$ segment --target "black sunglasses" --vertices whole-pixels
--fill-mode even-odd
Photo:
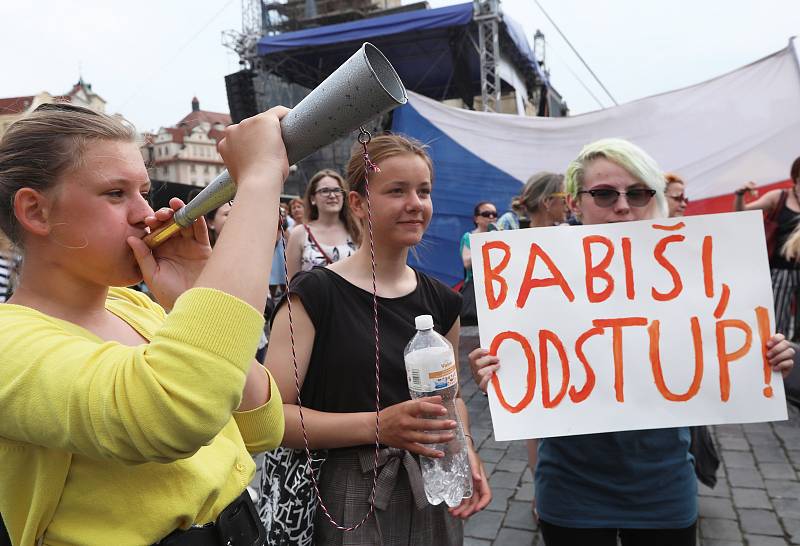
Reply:
[[[657,192],[648,188],[636,188],[623,192],[608,188],[600,188],[602,189],[582,190],[577,192],[577,194],[582,194],[586,193],[590,194],[597,206],[604,208],[612,207],[618,200],[620,195],[624,195],[629,205],[635,207],[642,207],[646,206]]]
[[[496,218],[497,216],[497,212],[491,211],[482,211],[477,214],[477,216],[480,216],[484,218]]]

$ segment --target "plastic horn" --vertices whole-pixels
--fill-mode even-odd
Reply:
[[[294,164],[321,148],[350,133],[371,119],[407,102],[407,95],[402,82],[393,67],[381,52],[370,43],[364,43],[362,47],[329,76],[282,119],[281,123],[283,140],[287,151],[289,165]],[[213,210],[233,198],[237,187],[226,169],[188,204],[174,213],[172,220],[143,239],[150,248],[155,248],[203,215]]]

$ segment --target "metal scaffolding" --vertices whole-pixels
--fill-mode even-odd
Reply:
[[[247,67],[252,67],[257,59],[257,46],[258,40],[264,35],[264,24],[261,0],[242,0],[242,31],[229,30],[222,32],[222,44],[237,53],[240,58],[240,64]]]
[[[501,20],[499,5],[499,0],[474,0],[474,21],[478,24],[479,38],[481,104],[483,111],[492,112],[500,112],[501,88],[501,82],[499,74],[500,49],[499,38],[499,24]]]

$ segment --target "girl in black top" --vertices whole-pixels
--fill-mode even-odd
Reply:
[[[333,528],[318,508],[314,528],[314,544],[461,544],[463,540],[460,520],[485,507],[492,498],[482,465],[469,441],[470,461],[473,472],[473,496],[448,512],[446,505],[432,506],[412,493],[408,477],[409,463],[418,464],[408,453],[436,457],[444,455],[426,444],[444,443],[452,439],[456,421],[424,419],[446,412],[439,396],[410,401],[402,351],[415,332],[414,316],[432,314],[436,330],[447,337],[457,352],[459,331],[460,296],[441,283],[407,266],[408,250],[420,242],[432,216],[432,162],[420,144],[398,135],[382,135],[371,140],[368,153],[382,171],[369,174],[379,311],[381,379],[380,443],[387,448],[383,454],[402,460],[390,493],[378,498],[376,515],[355,533],[344,533]],[[329,266],[298,274],[290,284],[296,349],[305,427],[311,449],[328,449],[321,473],[321,496],[339,523],[352,526],[368,510],[375,436],[375,375],[370,246],[364,244],[354,255]],[[281,304],[275,315],[266,362],[283,396],[286,423],[283,446],[302,448],[304,444],[300,425],[292,362],[287,306]],[[356,149],[348,166],[349,200],[352,211],[366,229],[367,208],[362,154]],[[455,403],[465,431],[469,435],[468,414],[461,398]],[[380,477],[392,466],[387,462]]]
[[[751,181],[735,191],[734,210],[763,210],[766,216],[774,217],[778,225],[775,235],[774,252],[769,256],[775,309],[776,332],[784,334],[790,341],[797,341],[800,337],[797,312],[793,313],[793,308],[796,308],[797,296],[800,289],[800,262],[796,258],[789,260],[785,257],[782,251],[792,233],[800,224],[800,200],[797,195],[800,184],[800,156],[793,163],[790,169],[790,177],[793,184],[791,188],[771,190],[751,202],[745,204],[744,200],[745,194],[757,194],[756,185]],[[795,256],[798,252],[789,252]]]

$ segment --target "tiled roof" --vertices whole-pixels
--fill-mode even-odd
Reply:
[[[0,114],[17,114],[26,111],[32,103],[35,97],[33,96],[25,96],[21,97],[0,98]]]
[[[207,122],[212,126],[216,124],[221,124],[224,126],[230,125],[232,120],[229,114],[198,110],[191,112],[181,120],[178,122],[177,126],[184,126],[191,129],[203,122]]]

